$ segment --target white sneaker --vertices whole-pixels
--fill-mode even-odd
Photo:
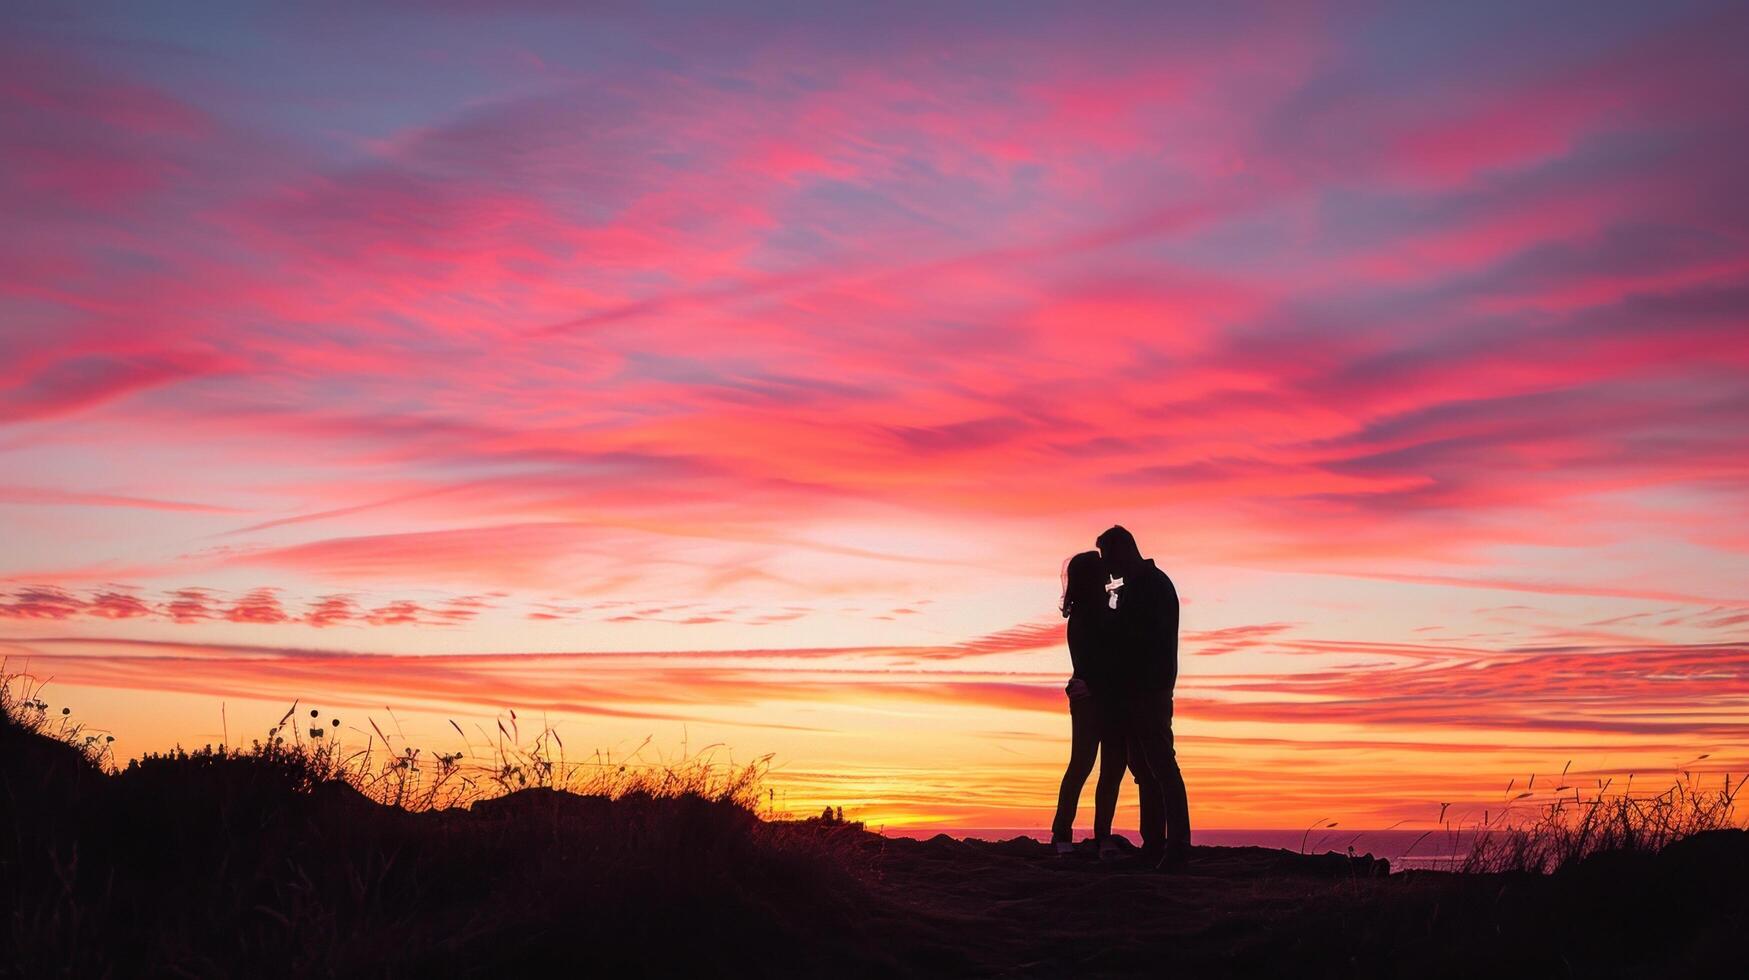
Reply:
[[[1066,857],[1075,853],[1075,846],[1073,842],[1065,841],[1059,841],[1054,843],[1055,850],[1057,857]]]

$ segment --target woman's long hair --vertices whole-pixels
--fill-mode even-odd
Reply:
[[[1088,551],[1074,555],[1065,562],[1061,575],[1063,588],[1060,609],[1063,617],[1069,617],[1078,604],[1103,604],[1106,600],[1106,584],[1108,580],[1102,560],[1097,551]]]

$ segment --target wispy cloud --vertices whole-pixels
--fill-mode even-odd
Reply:
[[[1198,805],[1208,811],[1238,813],[1315,809],[1428,821],[1438,800],[1491,804],[1492,774],[1579,757],[1585,774],[1677,766],[1708,752],[1707,773],[1749,763],[1749,648],[1741,644],[1534,647],[1481,654],[1469,647],[1428,645],[1399,652],[1335,640],[1308,641],[1368,662],[1303,671],[1185,676],[1176,701],[1181,758],[1197,781]],[[989,670],[966,664],[930,665],[927,650],[859,649],[408,655],[365,654],[344,650],[63,636],[14,641],[9,648],[62,685],[177,693],[211,699],[306,700],[348,709],[489,713],[508,707],[555,718],[684,723],[741,730],[798,731],[845,740],[837,777],[803,781],[825,797],[859,791],[864,768],[895,764],[895,757],[855,743],[895,715],[930,728],[934,745],[985,745],[992,720],[1012,733],[1001,738],[1019,757],[1012,766],[988,770],[955,769],[932,755],[902,756],[916,800],[890,814],[930,814],[976,795],[996,807],[1037,808],[1062,760],[1066,706],[1061,671]]]
[[[451,4],[412,20],[337,13],[322,26],[248,18],[185,25],[175,12],[18,11],[0,43],[0,316],[1,630],[14,637],[58,620],[126,636],[261,637],[284,646],[350,634],[483,649],[548,648],[580,626],[600,648],[738,647],[817,666],[842,659],[904,671],[1018,663],[1058,643],[1050,613],[1059,563],[1114,520],[1136,528],[1187,597],[1187,664],[1300,675],[1186,704],[1187,716],[1234,728],[1287,724],[1468,726],[1431,692],[1369,665],[1414,663],[1466,693],[1456,655],[1546,694],[1539,709],[1506,690],[1481,723],[1733,738],[1698,684],[1645,677],[1650,712],[1589,710],[1605,694],[1563,678],[1590,663],[1620,668],[1743,637],[1749,505],[1749,242],[1740,194],[1749,138],[1728,93],[1749,88],[1740,8],[1707,1],[1592,10],[1581,32],[1559,11],[1406,5],[1124,11],[1009,10],[999,22],[949,5],[871,22],[826,3],[782,17],[697,11],[686,30],[639,12],[491,10]],[[881,688],[867,711],[1058,709],[1047,684],[996,678]],[[779,697],[751,679],[695,677],[649,696]],[[1531,642],[1583,646],[1594,659],[1568,662],[1549,650],[1494,659]],[[1521,601],[1561,610],[1540,620],[1470,610]],[[1362,663],[1341,685],[1321,673],[1347,655]]]
[[[142,619],[166,621],[180,625],[196,625],[220,621],[261,626],[304,625],[318,628],[341,625],[395,626],[399,625],[454,626],[463,625],[494,605],[486,596],[461,595],[438,599],[389,599],[370,606],[361,605],[358,596],[342,594],[324,595],[292,607],[277,587],[258,587],[232,597],[212,588],[186,587],[158,595],[136,589],[127,591],[102,590],[80,591],[51,586],[33,586],[0,592],[0,619],[29,620],[65,620],[78,619],[123,620]]]

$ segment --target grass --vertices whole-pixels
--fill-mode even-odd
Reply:
[[[1534,773],[1521,790],[1516,780],[1509,781],[1499,808],[1484,810],[1479,821],[1449,821],[1450,804],[1441,804],[1441,829],[1425,832],[1408,851],[1436,833],[1445,836],[1451,858],[1430,863],[1430,869],[1473,874],[1537,873],[1550,874],[1577,866],[1596,856],[1616,854],[1655,854],[1674,843],[1713,831],[1745,828],[1736,804],[1749,775],[1734,778],[1729,772],[1697,775],[1693,770],[1679,770],[1671,784],[1659,791],[1634,790],[1632,774],[1618,790],[1612,778],[1594,779],[1589,794],[1569,779],[1570,761],[1551,785],[1538,792]],[[1690,765],[1710,758],[1704,753]]]
[[[738,806],[768,818],[778,816],[773,809],[774,794],[763,787],[771,755],[742,764],[716,758],[721,745],[712,745],[674,761],[643,761],[650,739],[619,760],[599,749],[583,760],[568,761],[561,735],[547,724],[525,742],[521,739],[518,714],[512,709],[497,721],[495,734],[480,728],[477,741],[452,719],[449,723],[466,748],[451,752],[429,752],[400,735],[392,737],[372,718],[366,719],[365,744],[357,750],[342,744],[342,719],[294,702],[277,723],[245,747],[221,744],[149,754],[127,761],[123,773],[169,767],[248,767],[279,771],[296,791],[307,792],[321,784],[344,783],[374,802],[415,812],[452,809],[526,789],[543,788],[582,796],[616,798],[632,795],[665,798],[691,796]],[[0,664],[0,712],[15,730],[44,737],[72,748],[93,767],[107,772],[118,768],[111,751],[115,738],[106,730],[92,730],[72,718],[71,707],[52,705],[43,698],[44,683],[30,674],[6,671]]]
[[[760,818],[762,760],[735,766],[708,749],[665,764],[595,755],[570,763],[550,728],[519,746],[508,722],[504,739],[457,753],[428,754],[378,730],[359,748],[341,744],[333,718],[297,707],[260,740],[154,754],[117,766],[106,734],[81,728],[27,676],[0,679],[0,902],[9,918],[0,934],[0,976],[194,975],[521,974],[556,963],[640,975],[654,962],[678,971],[715,971],[724,963],[764,964],[769,972],[812,973],[848,954],[876,974],[890,957],[867,938],[863,920],[870,906],[844,826]]]
[[[40,736],[66,746],[91,766],[104,769],[112,763],[111,748],[115,740],[108,731],[91,730],[71,717],[71,707],[62,706],[58,710],[42,697],[43,683],[30,675],[6,671],[0,663],[0,714],[10,726],[21,732]]]
[[[650,740],[619,761],[601,750],[580,761],[568,761],[559,732],[546,725],[528,741],[521,743],[514,710],[498,723],[499,736],[472,740],[458,723],[450,721],[466,748],[450,752],[430,751],[388,733],[373,719],[368,719],[363,747],[347,747],[340,738],[342,719],[294,704],[272,728],[246,746],[209,745],[146,755],[128,762],[123,772],[166,766],[250,766],[283,769],[300,792],[326,783],[343,783],[373,802],[418,813],[469,807],[481,801],[529,789],[544,789],[584,796],[617,799],[631,794],[663,799],[690,796],[730,804],[770,818],[773,795],[763,787],[771,756],[740,764],[716,757],[722,746],[710,746],[672,761],[646,762],[641,757]]]
[[[1612,779],[1598,780],[1589,797],[1565,782],[1565,768],[1560,782],[1545,799],[1537,799],[1533,788],[1519,793],[1497,814],[1485,816],[1460,869],[1472,873],[1534,872],[1550,873],[1574,866],[1597,855],[1620,853],[1656,854],[1671,844],[1710,831],[1738,828],[1736,801],[1749,776],[1733,781],[1730,773],[1718,773],[1716,782],[1686,771],[1662,791],[1635,794],[1631,777],[1621,791],[1611,794]]]

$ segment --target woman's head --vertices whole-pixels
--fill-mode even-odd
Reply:
[[[1097,551],[1089,551],[1074,555],[1065,564],[1063,572],[1063,588],[1061,611],[1063,616],[1068,617],[1078,603],[1104,604],[1106,597],[1105,587],[1108,580],[1104,564]]]

